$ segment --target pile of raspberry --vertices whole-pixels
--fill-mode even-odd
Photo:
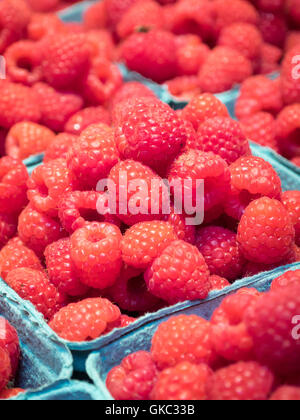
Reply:
[[[249,401],[264,400],[279,401],[300,400],[300,343],[299,324],[300,302],[300,270],[287,272],[273,281],[270,292],[262,293],[254,289],[241,289],[236,293],[225,298],[220,305],[213,313],[209,322],[197,315],[185,315],[173,316],[159,326],[152,339],[150,351],[139,351],[126,357],[119,366],[112,369],[107,376],[106,385],[113,397],[118,400],[178,400]]]
[[[19,388],[13,388],[13,384],[18,372],[20,357],[20,345],[18,336],[17,332],[13,326],[4,318],[0,316],[0,400],[4,400],[12,398],[25,391]]]
[[[279,65],[284,51],[291,45],[299,41],[300,16],[298,0],[140,0],[104,0],[97,2],[89,8],[84,17],[85,27],[92,29],[105,29],[111,32],[118,47],[117,59],[124,62],[129,69],[137,72],[159,83],[166,83],[170,91],[173,95],[184,99],[188,99],[202,92],[218,93],[228,90],[253,75],[271,73],[279,70]]]

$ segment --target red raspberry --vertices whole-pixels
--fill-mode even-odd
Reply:
[[[47,277],[43,272],[29,268],[19,268],[14,270],[10,271],[5,281],[21,298],[32,303],[40,313],[42,313],[46,320],[50,320],[53,316],[61,307],[59,295],[56,288],[52,285]]]
[[[283,47],[286,39],[288,29],[285,17],[281,14],[267,13],[264,12],[260,14],[259,29],[263,38],[265,42],[275,45],[279,47]]]
[[[201,42],[201,38],[195,35],[183,35],[176,38],[177,48],[177,71],[179,75],[197,75],[200,69],[206,60],[208,56],[210,51],[209,47],[205,44]]]
[[[41,165],[34,169],[30,178],[27,183],[28,187],[28,198],[33,207],[40,212],[52,217],[57,217],[58,213],[57,203],[61,196],[72,190],[72,183],[71,174],[67,166],[67,162],[63,159],[57,159]]]
[[[136,268],[146,269],[172,242],[177,240],[177,236],[171,224],[163,221],[150,221],[148,222],[143,222],[136,224],[127,230],[123,238],[121,248],[123,261],[127,264]]]
[[[247,207],[239,225],[238,232],[238,240],[240,244],[241,250],[246,258],[253,262],[268,264],[276,263],[282,261],[290,253],[294,242],[295,232],[289,215],[283,205],[278,201],[267,197],[263,197],[254,201]]]
[[[174,241],[156,258],[151,266],[145,274],[145,278],[149,291],[156,296],[166,301],[171,304],[175,304],[187,300],[205,299],[208,295],[210,289],[209,276],[209,271],[204,259],[196,247],[183,241]]]
[[[20,356],[20,345],[17,331],[15,329],[8,321],[0,317],[0,348],[6,350],[10,358],[11,365],[12,371],[12,378],[14,378],[17,372]]]
[[[6,51],[4,56],[6,60],[7,69],[7,73],[13,82],[25,84],[30,86],[38,82],[42,79],[42,70],[40,64],[41,64],[42,56],[41,50],[39,48],[34,42],[30,41],[20,41],[10,46]]]
[[[10,271],[17,268],[26,267],[42,271],[43,268],[38,258],[34,252],[23,244],[23,242],[18,238],[14,238],[7,243],[0,251],[0,273],[1,277],[5,280],[7,276]]]
[[[164,369],[169,367],[173,367],[182,362],[189,362],[195,364],[207,363],[210,365],[215,362],[216,356],[212,346],[211,335],[211,326],[207,321],[195,315],[181,315],[174,316],[167,321],[162,323],[158,328],[152,339],[152,347],[151,351],[153,358],[159,369]]]
[[[277,142],[275,136],[275,119],[272,114],[264,112],[259,112],[257,113],[246,117],[241,120],[242,129],[244,133],[249,140],[266,147],[269,147],[276,151],[279,151]]]
[[[21,122],[14,125],[10,130],[7,136],[6,141],[6,151],[8,155],[14,158],[19,159],[26,159],[32,155],[39,154],[45,151],[47,147],[51,144],[55,137],[54,133],[46,127],[37,124],[32,122]]]
[[[264,43],[261,50],[261,58],[259,64],[259,73],[267,75],[280,70],[280,63],[282,56],[282,50],[279,48],[270,44]]]
[[[109,289],[108,293],[111,297],[113,302],[115,302],[122,310],[132,312],[140,312],[144,313],[152,311],[158,307],[161,301],[148,292],[142,271],[135,268],[125,265],[122,270],[120,275],[113,287]]]
[[[117,306],[113,305],[109,300],[100,298],[93,298],[83,300],[77,303],[70,304],[55,314],[49,325],[62,339],[74,342],[81,342],[96,339],[102,335],[110,324],[118,320],[121,316],[120,311]]]
[[[271,401],[300,401],[300,387],[284,386],[282,386],[275,391],[270,398]]]
[[[224,299],[219,307],[215,311],[211,319],[212,327],[212,337],[214,348],[219,355],[225,359],[231,361],[252,360],[254,356],[253,345],[253,341],[246,328],[243,318],[244,314],[248,307],[254,303],[259,298],[246,291],[237,293]]]
[[[244,263],[244,260],[239,250],[239,247],[237,241],[236,234],[225,228],[214,226],[209,226],[200,229],[197,234],[196,245],[204,257],[211,274],[226,278],[230,281],[238,280],[241,277]]]
[[[22,121],[27,121],[38,122],[41,117],[41,113],[38,99],[35,93],[28,87],[2,80],[0,82],[1,95],[0,102],[0,126],[9,129],[15,124]]]
[[[216,372],[212,377],[208,379],[207,388],[208,396],[210,400],[221,401],[256,401],[267,400],[271,392],[274,381],[274,376],[266,367],[262,366],[255,362],[239,362]]]
[[[142,32],[148,31],[154,29],[162,29],[165,23],[164,20],[164,15],[162,11],[162,7],[155,1],[151,0],[145,0],[141,2],[137,2],[130,7],[123,16],[117,26],[117,33],[120,39],[125,38],[129,36],[133,33],[138,31],[142,28]]]
[[[113,182],[116,187],[116,196],[117,206],[116,211],[118,218],[131,227],[137,223],[142,222],[160,219],[162,212],[162,197],[160,193],[159,194],[158,202],[155,201],[156,197],[154,197],[154,204],[158,206],[157,214],[152,214],[151,192],[152,190],[152,182],[162,183],[162,179],[148,167],[141,164],[141,163],[131,160],[126,160],[120,162],[112,168],[108,179]],[[130,207],[133,199],[134,204],[139,205],[140,211],[138,214],[133,214]],[[124,189],[123,184],[125,183],[127,194],[120,193],[120,188]],[[140,185],[134,185],[134,191],[132,190],[133,185],[130,185],[138,180]],[[130,192],[128,191],[130,186],[131,186]]]
[[[58,132],[64,130],[64,126],[71,116],[77,112],[82,108],[83,102],[82,98],[77,95],[69,93],[62,93],[57,91],[44,83],[37,83],[33,88],[33,90],[37,96],[41,111],[42,116],[41,119],[42,123],[51,129]]]
[[[286,38],[285,47],[286,51],[288,51],[300,44],[300,32],[296,30],[294,31],[289,31]]]
[[[68,157],[68,165],[70,169],[83,189],[95,189],[98,182],[107,177],[112,167],[118,162],[119,158],[118,152],[115,144],[114,133],[113,129],[101,123],[92,125],[83,131],[78,141],[73,144]]]
[[[216,117],[229,117],[228,111],[225,105],[218,99],[214,95],[208,94],[204,94],[195,97],[184,109],[182,112],[182,118],[187,120],[193,124],[195,130],[199,130],[197,129],[208,119]]]
[[[58,0],[27,0],[27,2],[32,10],[39,12],[47,12],[54,9],[58,7],[60,1]]]
[[[159,83],[170,79],[176,75],[176,40],[174,35],[169,32],[158,30],[154,30],[147,33],[137,33],[133,34],[122,44],[121,53],[121,57],[129,69],[140,73],[144,76],[149,78]]]
[[[64,293],[70,296],[83,296],[88,290],[88,288],[80,282],[70,255],[71,253],[71,242],[69,238],[64,238],[47,246],[45,253],[47,271],[50,280],[59,291],[59,292]]]
[[[11,389],[3,389],[0,393],[0,399],[3,400],[7,400],[13,398],[17,396],[21,393],[23,393],[26,391],[20,388],[13,388]]]
[[[109,23],[113,26],[113,29],[119,23],[123,16],[133,5],[139,1],[144,1],[142,0],[122,0],[122,3],[118,0],[106,0],[105,5],[107,13]]]
[[[231,180],[231,193],[228,195],[225,206],[225,212],[231,217],[237,220],[240,220],[246,208],[252,201],[261,197],[267,197],[280,200],[282,190],[281,187],[281,180],[270,163],[259,157],[250,156],[248,157],[242,157],[230,166]]]
[[[127,159],[134,159],[160,171],[165,170],[166,166],[176,157],[185,144],[187,137],[186,133],[182,128],[182,124],[175,112],[167,105],[155,99],[148,98],[134,100],[127,104],[127,114],[120,117],[116,131],[116,140],[118,148],[122,156]]]
[[[213,291],[222,290],[230,285],[229,281],[227,279],[214,275],[213,275],[209,277],[210,287],[210,291]]]
[[[112,118],[115,123],[118,121],[119,114],[122,110],[124,104],[133,98],[140,98],[144,97],[155,98],[154,94],[148,87],[141,83],[133,81],[133,82],[124,83],[117,92],[116,92],[111,101],[110,108],[111,108]]]
[[[56,36],[50,37],[44,52],[43,69],[43,73],[46,80],[49,84],[55,88],[61,89],[74,88],[87,72],[89,65],[89,49],[85,37],[77,34],[56,34]]]
[[[24,1],[20,0],[5,0],[1,2],[0,9],[0,24],[1,28],[0,45],[0,53],[2,54],[6,49],[9,45],[17,41],[22,38],[25,34],[25,30],[30,18],[30,13],[29,9]]]
[[[12,371],[11,368],[10,358],[6,350],[2,348],[0,348],[0,390],[2,391],[8,383],[11,376]]]
[[[214,207],[224,202],[224,200],[230,189],[230,176],[227,164],[221,157],[212,153],[207,153],[191,149],[179,156],[173,163],[170,168],[168,178],[170,183],[178,180],[182,182],[187,179],[192,180],[193,184],[192,189],[193,200],[197,196],[197,191],[196,180],[204,180],[204,201],[205,211],[209,211]]]
[[[276,136],[282,153],[289,158],[297,157],[300,156],[299,136],[300,128],[300,103],[294,103],[296,104],[285,107],[278,116],[276,122]]]
[[[150,354],[140,350],[139,352],[131,354],[122,361],[121,365],[114,368],[109,372],[106,382],[106,386],[112,395],[116,400],[146,400],[150,399],[150,395],[157,377],[157,370]]]
[[[18,232],[22,241],[40,257],[42,257],[46,247],[66,235],[60,224],[57,220],[47,215],[36,210],[29,204],[23,211],[19,217]]]
[[[104,2],[96,2],[88,7],[83,16],[83,23],[86,30],[88,31],[92,30],[106,27],[108,23],[107,4],[109,3],[106,1]]]
[[[165,215],[164,220],[166,221],[173,226],[173,228],[179,240],[183,240],[193,245],[195,244],[196,238],[196,227],[193,225],[188,225],[186,221],[186,216],[181,214],[176,214],[175,210],[171,208],[171,212],[169,215]]]
[[[182,362],[176,366],[165,370],[159,374],[151,395],[151,400],[165,400],[174,401],[195,400],[202,401],[207,400],[206,383],[209,378],[213,373],[211,369],[206,364],[195,365],[188,362]]]
[[[200,86],[203,91],[214,93],[220,93],[229,90],[237,84],[241,83],[253,74],[252,65],[249,60],[237,51],[232,48],[220,46],[217,46],[210,54],[199,73]]]
[[[17,216],[9,214],[1,213],[0,214],[0,249],[4,246],[5,246],[9,239],[11,239],[16,234],[17,230],[18,221],[17,220]]]
[[[120,71],[119,67],[112,63],[106,58],[99,57],[94,60],[91,68],[86,78],[83,83],[81,91],[83,96],[88,104],[96,106],[106,104],[119,88],[122,84],[122,75]]]
[[[271,290],[279,290],[283,288],[284,287],[288,286],[293,283],[297,283],[300,284],[300,270],[295,270],[297,271],[289,271],[277,278],[273,281],[271,286]]]
[[[237,50],[243,55],[250,60],[255,60],[260,57],[263,40],[259,30],[256,26],[251,24],[245,23],[236,23],[231,25],[224,28],[221,33],[218,41],[218,45],[232,48]]]
[[[242,156],[250,154],[249,142],[245,136],[239,123],[228,117],[217,117],[206,120],[199,128],[196,141],[187,144],[188,147],[208,152],[212,152],[222,157],[229,165]]]
[[[51,35],[55,35],[55,34],[64,30],[64,24],[55,13],[33,13],[31,17],[30,21],[27,27],[28,38],[32,40],[37,41],[41,40],[47,36]]]
[[[276,13],[277,12],[282,12],[283,10],[284,4],[284,0],[256,0],[253,2],[258,4],[257,5],[258,9]]]
[[[87,127],[93,124],[102,123],[110,126],[110,117],[108,111],[101,106],[97,107],[89,107],[82,110],[72,116],[68,121],[65,126],[65,131],[72,134],[76,135],[80,135]]]
[[[299,361],[300,355],[300,340],[293,337],[293,319],[299,315],[300,307],[300,287],[299,283],[292,283],[289,286],[272,291],[262,296],[246,313],[244,319],[248,330],[253,339],[256,356],[257,360],[273,369],[276,373],[283,374],[294,374],[299,373],[300,365]]]
[[[78,274],[83,284],[98,289],[102,290],[113,285],[116,281],[120,273],[122,265],[121,250],[121,243],[122,235],[118,227],[114,225],[106,223],[99,223],[95,222],[87,224],[82,228],[77,230],[71,237],[71,257],[75,265]]]
[[[26,196],[27,190],[26,184],[28,177],[27,169],[24,164],[20,161],[7,156],[0,159],[0,212],[10,214],[18,214],[26,205],[28,201]]]
[[[283,193],[282,197],[282,201],[285,207],[288,211],[293,222],[296,234],[296,243],[299,247],[300,245],[300,191],[287,191]]]
[[[213,10],[215,19],[215,25],[214,27],[217,34],[223,29],[228,26],[235,23],[247,23],[257,25],[259,20],[259,15],[254,6],[250,4],[250,2],[242,0],[216,0],[213,4]]]
[[[100,29],[96,30],[92,30],[86,33],[87,41],[89,44],[91,49],[92,59],[103,58],[113,61],[116,55],[116,50],[113,37],[109,31],[105,29]]]
[[[113,323],[109,324],[109,325],[105,331],[106,332],[103,334],[108,334],[115,330],[115,329],[124,328],[130,325],[137,320],[135,319],[137,318],[130,317],[126,315],[121,315],[121,316],[118,320]]]
[[[72,134],[66,133],[61,133],[59,134],[58,134],[47,148],[45,154],[43,162],[47,163],[52,160],[59,159],[57,158],[67,159],[71,146],[77,141],[78,137]]]
[[[178,98],[183,100],[185,102],[190,102],[195,96],[200,94],[201,90],[199,86],[199,80],[197,76],[180,76],[166,82],[167,87],[170,94]]]
[[[289,16],[295,24],[299,26],[300,22],[300,16],[299,5],[299,1],[297,0],[287,0],[286,5],[287,11]]]

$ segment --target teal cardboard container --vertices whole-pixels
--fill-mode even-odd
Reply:
[[[27,390],[20,398],[30,399],[35,392],[43,393],[44,389],[50,386],[54,386],[57,381],[66,380],[71,379],[73,372],[73,359],[71,353],[65,344],[53,333],[45,328],[45,323],[43,319],[35,310],[32,305],[24,301],[0,279],[0,316],[8,320],[12,326],[14,326],[18,333],[21,349],[21,355],[20,366],[14,386]]]
[[[152,338],[159,325],[169,319],[170,317],[184,314],[188,315],[195,314],[209,321],[214,311],[220,304],[224,298],[243,287],[254,288],[262,292],[268,291],[273,280],[289,270],[295,270],[300,269],[300,262],[299,263],[279,268],[270,272],[260,274],[254,277],[241,280],[235,283],[231,286],[218,292],[212,292],[206,301],[188,302],[176,305],[171,308],[161,310],[155,314],[148,315],[142,318],[132,325],[128,327],[123,331],[119,330],[112,335],[110,340],[97,351],[92,353],[87,360],[86,367],[87,373],[106,400],[112,399],[110,394],[105,385],[107,375],[112,368],[120,364],[124,358],[130,354],[140,350],[150,351]]]

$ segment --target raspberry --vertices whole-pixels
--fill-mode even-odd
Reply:
[[[204,257],[211,274],[226,278],[230,281],[237,280],[241,276],[244,264],[244,260],[240,253],[237,241],[236,234],[225,228],[214,226],[208,226],[200,229],[197,234],[196,245]]]
[[[261,57],[259,65],[259,71],[261,74],[265,74],[267,75],[280,70],[280,63],[282,56],[282,50],[279,48],[270,44],[264,43],[261,50]]]
[[[230,166],[231,178],[231,192],[226,201],[225,208],[225,212],[230,216],[238,220],[241,218],[246,208],[252,201],[261,197],[267,197],[280,200],[282,190],[281,187],[281,180],[271,165],[262,158],[250,156],[248,157],[242,157]]]
[[[52,285],[47,277],[43,272],[29,268],[19,268],[9,272],[5,281],[21,298],[32,303],[41,314],[49,321],[52,317],[60,308],[59,296],[56,288]]]
[[[244,319],[248,330],[253,339],[255,352],[257,360],[273,369],[275,373],[284,374],[294,374],[299,373],[300,344],[300,340],[294,338],[292,333],[294,317],[298,316],[300,312],[300,287],[299,283],[292,283],[289,286],[272,291],[262,296],[246,313]]]
[[[108,111],[101,106],[97,107],[89,107],[82,110],[72,116],[68,121],[65,126],[65,131],[72,134],[76,135],[80,135],[87,127],[93,124],[102,123],[110,126],[110,117]]]
[[[5,56],[7,68],[7,73],[13,82],[25,84],[30,86],[38,82],[42,79],[42,71],[40,66],[42,58],[41,51],[35,43],[31,41],[20,41],[15,43],[8,48],[5,53]]]
[[[102,58],[106,58],[108,60],[114,60],[116,54],[114,40],[112,34],[108,30],[102,29],[92,30],[86,33],[87,41],[89,44],[91,49],[92,59]]]
[[[120,318],[120,310],[107,299],[97,298],[92,298],[83,300],[77,303],[70,304],[55,314],[49,325],[62,339],[74,342],[80,342],[93,340],[101,336],[105,331],[108,326],[116,321]]]
[[[259,20],[259,15],[255,8],[248,1],[240,0],[215,0],[213,6],[213,10],[215,18],[215,30],[217,34],[223,29],[228,26],[235,23],[247,23],[257,25]]]
[[[222,203],[229,191],[230,176],[228,167],[225,161],[220,157],[212,153],[207,153],[191,149],[179,156],[173,163],[170,168],[168,178],[170,183],[176,181],[180,181],[182,182],[187,179],[192,180],[192,189],[193,201],[197,194],[196,180],[204,180],[204,201],[205,211],[209,211],[214,207]]]
[[[300,22],[299,2],[298,0],[287,0],[286,8],[289,16],[295,24],[299,26]]]
[[[135,225],[127,230],[122,241],[122,257],[125,263],[136,268],[147,268],[164,250],[168,246],[174,241],[178,239],[172,226],[169,223],[161,221],[150,221],[148,222],[142,222]]]
[[[60,133],[52,140],[51,144],[47,147],[44,158],[43,163],[47,163],[52,160],[59,159],[57,158],[67,159],[71,146],[77,141],[78,137],[72,134],[66,133]]]
[[[18,230],[19,235],[24,244],[34,251],[39,257],[42,257],[46,247],[66,235],[60,224],[56,219],[46,215],[36,210],[29,204],[20,215],[19,219]]]
[[[28,174],[25,165],[20,161],[7,156],[0,159],[0,212],[10,214],[18,214],[26,205],[28,201],[26,196],[27,190],[26,183],[28,178]]]
[[[289,158],[300,156],[299,136],[300,128],[300,104],[296,102],[296,104],[285,107],[278,116],[276,122],[276,136],[281,150],[283,154]]]
[[[104,27],[106,27],[108,22],[107,10],[106,10],[108,1],[104,2],[97,2],[91,5],[85,12],[83,16],[83,21],[85,29],[88,31]]]
[[[300,43],[300,32],[296,30],[294,31],[289,31],[286,38],[285,47],[286,51],[289,51]]]
[[[21,393],[23,393],[26,391],[20,388],[13,388],[11,389],[3,389],[0,393],[0,399],[3,400],[7,400],[13,398],[17,396]]]
[[[33,207],[40,212],[52,217],[57,217],[58,214],[57,203],[61,196],[72,190],[72,183],[71,174],[67,167],[67,162],[63,159],[56,159],[38,166],[33,172],[27,184],[28,186],[28,198]]]
[[[229,47],[237,50],[243,55],[250,60],[255,60],[260,57],[263,40],[261,35],[257,27],[253,25],[246,23],[235,23],[235,24],[228,26],[223,29],[221,33],[218,41],[218,45]]]
[[[38,122],[41,117],[41,111],[36,94],[28,87],[2,80],[0,82],[1,93],[0,104],[0,126],[7,129],[11,128],[15,124],[19,122],[26,121]]]
[[[207,321],[195,315],[181,315],[170,318],[168,321],[161,323],[152,339],[152,347],[151,351],[153,358],[159,369],[164,369],[169,367],[173,367],[182,362],[189,362],[195,364],[207,363],[210,365],[215,362],[216,356],[212,346],[211,337],[211,326]]]
[[[262,366],[255,362],[239,362],[216,372],[212,377],[208,379],[207,386],[207,392],[210,400],[221,401],[256,401],[267,400],[269,395],[271,392],[274,381],[274,376],[266,367]]]
[[[199,86],[199,81],[197,76],[180,76],[165,82],[171,95],[175,96],[178,98],[183,99],[184,102],[190,102],[195,96],[200,94],[201,90]]]
[[[54,9],[58,7],[59,3],[59,0],[27,0],[27,2],[32,10],[39,12],[47,12]]]
[[[118,227],[107,223],[99,223],[96,222],[87,224],[82,228],[77,230],[71,237],[71,257],[75,265],[78,274],[82,283],[90,287],[102,290],[113,285],[116,281],[120,273],[122,265],[121,252],[121,243],[122,235]]]
[[[127,114],[120,117],[116,131],[116,142],[119,150],[122,156],[127,159],[134,159],[160,171],[170,163],[180,151],[185,144],[187,136],[185,131],[182,128],[182,124],[175,112],[167,105],[155,99],[147,98],[134,100],[127,105]]]
[[[176,38],[177,48],[177,71],[179,75],[197,75],[200,69],[204,63],[208,56],[210,51],[209,47],[205,44],[201,42],[201,38],[193,35],[183,35]]]
[[[279,151],[277,143],[275,136],[275,119],[272,114],[265,112],[259,112],[242,119],[241,122],[242,129],[247,138],[252,141],[263,146],[271,148],[276,151]]]
[[[22,38],[25,34],[25,30],[30,18],[30,12],[25,2],[21,0],[5,0],[1,2],[0,9],[0,24],[1,28],[0,45],[0,52],[1,54],[5,51],[8,46]]]
[[[195,365],[188,362],[182,362],[176,366],[165,370],[159,374],[151,395],[151,399],[156,400],[167,400],[171,401],[196,400],[202,401],[207,400],[206,383],[209,378],[213,373],[209,367],[205,364]]]
[[[17,268],[26,267],[31,268],[37,270],[44,270],[38,258],[34,252],[23,244],[23,242],[18,238],[13,238],[1,249],[0,254],[0,273],[1,277],[5,280],[7,276],[10,271]]]
[[[41,122],[52,130],[59,132],[64,130],[64,126],[71,116],[77,112],[82,108],[83,102],[82,98],[76,94],[66,93],[61,93],[44,83],[37,83],[33,88],[33,90],[37,96],[42,116],[41,117]]]
[[[210,288],[208,268],[203,257],[196,247],[183,241],[174,241],[156,258],[151,266],[145,274],[145,278],[149,291],[156,296],[166,301],[171,304],[175,304],[187,300],[205,299],[208,295]]]
[[[8,383],[11,376],[11,365],[9,356],[6,350],[2,348],[0,348],[0,390],[2,391]]]
[[[137,33],[133,34],[123,42],[121,49],[121,55],[122,59],[130,70],[135,71],[159,83],[163,82],[170,79],[176,75],[176,40],[174,35],[169,32],[160,30],[154,30],[147,33]]]
[[[272,44],[279,47],[283,47],[284,45],[288,30],[286,20],[284,16],[280,14],[269,13],[262,12],[264,13],[260,13],[259,29],[263,38],[265,42]]]
[[[113,302],[115,302],[122,310],[132,312],[140,312],[145,313],[154,310],[162,302],[148,292],[142,271],[125,265],[122,270],[120,275],[113,287],[109,289],[108,293],[111,297]]]
[[[120,366],[116,367],[109,372],[106,382],[106,386],[112,395],[116,400],[146,400],[150,399],[150,395],[157,377],[157,370],[150,354],[143,351],[138,352],[130,355],[123,360]]]
[[[225,359],[231,361],[252,360],[254,355],[253,348],[253,341],[243,321],[243,317],[246,309],[256,301],[258,297],[246,292],[239,292],[224,299],[221,304],[215,311],[211,318],[212,328],[212,338],[214,347],[217,353]]]
[[[54,133],[46,127],[32,122],[21,122],[14,125],[10,130],[7,136],[6,141],[6,151],[8,155],[14,158],[19,159],[26,159],[32,155],[39,154],[45,151],[47,147],[51,144],[55,137]]]
[[[295,270],[297,271],[289,271],[277,278],[273,281],[271,286],[271,290],[279,290],[284,287],[288,286],[293,283],[297,283],[300,284],[300,270]]]
[[[57,34],[49,39],[44,53],[43,68],[43,73],[46,80],[49,84],[55,88],[62,89],[73,88],[84,77],[89,65],[89,49],[85,37],[77,34]]]
[[[70,296],[83,296],[89,289],[81,283],[78,277],[72,260],[70,255],[71,253],[71,242],[69,238],[64,238],[47,246],[45,253],[47,271],[50,280],[57,289],[62,293],[64,293]]]
[[[64,25],[57,15],[52,13],[33,13],[31,17],[30,21],[27,27],[28,38],[34,41],[38,41],[41,40],[47,36],[54,35],[64,29]]]
[[[255,3],[257,3],[257,7],[261,10],[277,13],[275,12],[282,12],[283,10],[284,4],[284,0],[255,0]]]
[[[300,401],[300,387],[284,386],[282,386],[275,391],[270,398],[271,401]]]
[[[179,240],[183,240],[193,245],[195,244],[196,236],[196,227],[192,225],[187,224],[185,215],[179,214],[176,213],[174,209],[171,209],[171,213],[169,215],[165,215],[164,221],[165,220],[166,221],[173,226],[174,231],[177,236]]]
[[[125,13],[136,3],[142,0],[124,0],[121,2],[118,0],[106,0],[105,5],[109,23],[114,27],[119,23]]]
[[[158,202],[154,201],[155,206],[158,205],[157,214],[152,214],[152,209],[153,211],[151,200],[152,183],[156,182],[160,184],[162,182],[161,178],[148,167],[141,164],[141,163],[131,160],[126,160],[119,163],[113,167],[109,175],[109,180],[113,182],[116,187],[116,215],[126,224],[133,227],[136,223],[160,219],[162,212],[162,197],[160,193],[159,194]],[[130,207],[132,205],[132,201],[137,206],[139,205],[140,212],[137,214],[133,214]],[[127,191],[126,198],[124,194],[120,194],[120,188],[124,188],[122,183],[126,183],[125,187]],[[131,184],[137,181],[139,179],[139,185]],[[129,186],[131,187],[129,192]]]
[[[293,222],[296,234],[296,243],[299,247],[300,245],[300,191],[287,191],[283,193],[282,197],[282,201],[285,207],[288,211]]]
[[[238,122],[226,117],[217,117],[206,120],[199,128],[196,142],[192,142],[187,145],[190,148],[198,149],[207,152],[212,152],[222,157],[229,165],[242,156],[251,154],[250,153],[249,143],[245,136],[239,123]]]
[[[254,201],[247,207],[239,225],[238,232],[238,239],[242,252],[247,259],[253,262],[268,264],[276,263],[282,261],[291,251],[295,236],[295,232],[289,215],[283,205],[278,201],[267,197],[263,197]]]
[[[218,99],[213,95],[207,93],[202,95],[197,96],[186,106],[182,112],[182,118],[187,120],[193,124],[195,130],[199,130],[197,129],[208,119],[216,117],[229,117],[228,111],[225,105]]]
[[[201,89],[206,92],[217,93],[223,92],[229,90],[237,84],[241,83],[253,74],[252,65],[249,60],[237,51],[232,48],[219,46],[212,50],[200,71],[199,76]]]
[[[17,230],[17,224],[18,224],[17,220],[17,216],[9,214],[1,213],[0,214],[0,249],[4,246],[5,246],[9,239],[10,239],[16,234]]]
[[[0,348],[6,350],[10,358],[12,373],[12,379],[16,375],[19,363],[20,355],[20,345],[18,336],[17,332],[14,327],[12,327],[8,321],[0,317]]]
[[[210,291],[222,290],[230,285],[229,281],[227,279],[214,275],[213,275],[209,277],[210,287]]]
[[[144,0],[144,1],[133,4],[131,8],[129,8],[120,21],[117,26],[117,33],[120,39],[125,38],[131,35],[131,34],[140,30],[141,27],[144,32],[154,29],[162,29],[164,26],[164,15],[161,6],[156,2],[152,0]]]
[[[114,131],[109,127],[102,123],[92,125],[83,131],[78,141],[74,143],[70,151],[68,159],[68,164],[70,169],[83,189],[95,189],[98,182],[106,178],[113,166],[118,162],[119,158],[114,138]]]

